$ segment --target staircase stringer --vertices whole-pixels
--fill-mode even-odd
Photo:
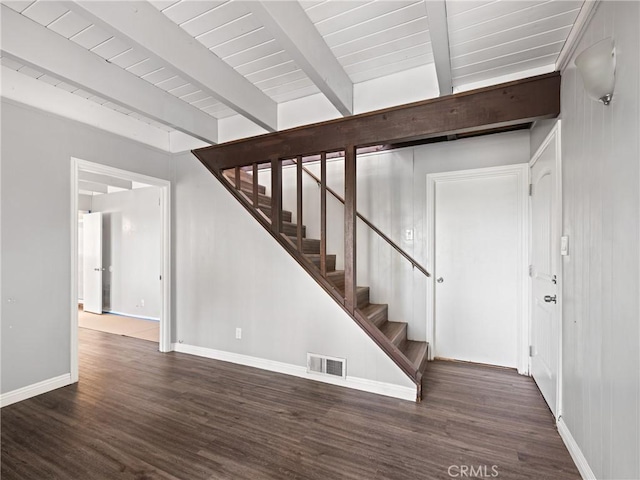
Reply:
[[[343,310],[412,381],[416,386],[416,401],[422,401],[422,372],[413,365],[398,348],[384,336],[376,326],[371,324],[356,308],[353,314],[346,307],[345,300],[335,286],[329,281],[295,248],[295,244],[278,232],[274,231],[269,220],[263,212],[254,208],[249,198],[241,191],[234,188],[225,178],[222,172],[211,168],[205,164],[205,166],[224,187],[265,229],[327,293]]]

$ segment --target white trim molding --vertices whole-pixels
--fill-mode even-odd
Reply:
[[[301,366],[240,354],[180,343],[174,343],[171,348],[176,352],[188,354],[255,368],[288,375],[334,385],[411,401],[416,401],[416,390],[412,387],[406,387],[347,375],[346,378],[326,376],[307,372],[306,366]]]
[[[0,407],[4,408],[9,405],[37,396],[74,383],[70,373],[67,373],[62,375],[38,382],[0,395]]]
[[[529,371],[528,351],[529,339],[528,325],[529,321],[529,280],[527,267],[529,246],[529,220],[528,197],[529,165],[525,163],[518,164],[430,174],[426,176],[427,187],[426,204],[426,234],[428,260],[426,267],[430,272],[434,272],[435,248],[435,192],[437,183],[458,181],[464,179],[482,178],[508,176],[515,176],[519,185],[517,202],[518,220],[518,235],[521,240],[518,246],[518,307],[519,317],[517,323],[517,370],[519,374],[528,375]],[[435,329],[435,280],[433,276],[427,279],[427,289],[426,302],[427,322],[426,329],[429,346],[429,360],[433,360],[436,348]]]
[[[555,66],[555,70],[561,72],[567,67],[572,56],[578,44],[597,9],[597,8],[601,0],[586,0],[583,4],[570,32],[558,56]]]
[[[558,432],[578,469],[580,474],[584,480],[596,480],[596,476],[589,465],[583,453],[571,433],[568,427],[562,418],[558,418],[557,425]]]

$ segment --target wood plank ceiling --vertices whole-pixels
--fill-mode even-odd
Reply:
[[[290,0],[302,9],[315,29],[310,35],[320,35],[354,85],[434,63],[434,47],[431,43],[429,21],[447,21],[451,76],[454,90],[470,85],[497,83],[529,71],[540,73],[551,71],[584,3],[580,0],[494,0],[490,1],[428,0],[445,3],[447,20],[428,18],[426,0],[360,0],[344,1]],[[295,54],[269,31],[252,11],[251,2],[224,0],[158,0],[149,2],[180,29],[205,47],[277,104],[320,93],[321,89],[293,58]],[[4,5],[122,69],[217,119],[223,119],[237,114],[234,110],[187,79],[187,75],[140,46],[82,15],[82,9],[73,8],[73,3],[41,0],[1,1]],[[167,131],[173,131],[172,127],[83,89],[81,85],[71,84],[3,52],[0,62],[5,66],[58,87]]]

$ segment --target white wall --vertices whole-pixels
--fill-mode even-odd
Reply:
[[[563,272],[563,419],[598,479],[640,479],[640,319],[639,299],[640,281],[640,139],[640,72],[640,4],[636,2],[601,2],[577,49],[576,54],[605,37],[611,36],[615,39],[617,62],[615,91],[611,105],[607,107],[588,98],[572,60],[562,76],[562,138],[564,234],[570,236],[570,256],[564,257]]]
[[[1,118],[1,253],[1,343],[2,351],[1,392],[5,393],[70,372],[71,261],[70,256],[71,230],[71,156],[170,180],[172,176],[170,155],[153,148],[85,125],[3,100]]]
[[[114,193],[94,196],[92,212],[103,212],[103,286],[105,302],[103,307],[105,311],[159,320],[161,308],[161,245],[162,241],[160,204],[160,189],[156,187],[147,187]]]
[[[174,339],[178,343],[246,355],[305,368],[307,351],[347,359],[347,375],[407,387],[414,385],[401,371],[270,235],[191,154],[175,157],[174,236],[174,304],[176,321]],[[235,340],[235,330],[242,327],[242,340]]]
[[[433,173],[516,164],[528,162],[530,153],[529,131],[520,131],[432,144],[409,148],[359,155],[357,166],[357,210],[417,261],[430,270],[431,264],[427,254],[426,205],[426,175]],[[422,341],[426,340],[426,278],[382,239],[359,220],[357,232],[357,263],[358,285],[371,287],[371,303],[389,303],[389,320],[407,322],[409,338]],[[327,197],[328,227],[327,252],[338,256],[336,269],[343,269],[344,239],[344,211],[341,204],[328,193]],[[319,238],[319,187],[304,173],[303,222],[307,226],[307,238]],[[283,172],[283,207],[293,212],[293,221],[296,221],[296,198],[295,167],[284,167]],[[344,164],[341,159],[327,162],[328,185],[344,197]],[[270,171],[265,170],[260,172],[260,184],[270,187]],[[320,176],[319,164],[305,164],[315,175]],[[405,230],[413,230],[414,241],[405,240]]]

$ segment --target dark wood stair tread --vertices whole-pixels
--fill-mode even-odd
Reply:
[[[247,194],[251,194],[253,191],[253,175],[241,170],[240,173],[241,185],[241,189]],[[223,174],[231,184],[235,187],[235,169],[228,169],[224,170]],[[265,194],[266,191],[266,187],[262,185],[258,185],[258,190],[260,194]]]
[[[427,360],[428,344],[427,342],[423,342],[407,340],[401,344],[400,349],[405,356],[410,360],[417,370],[421,371],[423,370]]]
[[[369,304],[360,310],[363,316],[369,319],[369,321],[375,325],[380,328],[388,319],[388,304]]]
[[[302,238],[302,249],[303,253],[308,254],[320,254],[320,240],[316,239],[312,239]],[[289,240],[295,245],[297,246],[297,236],[288,236]]]
[[[327,272],[335,271],[336,258],[336,254],[326,254],[326,264]],[[320,254],[304,254],[317,268],[320,268]]]
[[[399,346],[402,342],[406,340],[407,322],[392,322],[386,321],[380,329],[382,332],[394,345]]]
[[[284,210],[281,211],[282,214],[281,216],[283,221],[284,222],[288,222],[290,223],[292,219],[292,212]],[[271,209],[270,207],[260,206],[259,209],[269,218],[271,218]]]
[[[282,222],[282,228],[281,232],[288,236],[296,237],[297,235],[297,224],[292,223],[288,222]],[[304,239],[306,236],[306,226],[303,225],[302,230],[302,235]]]

